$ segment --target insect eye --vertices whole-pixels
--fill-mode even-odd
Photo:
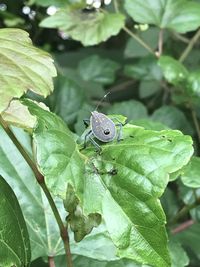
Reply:
[[[110,130],[109,129],[105,129],[104,132],[105,135],[109,135],[110,134]]]

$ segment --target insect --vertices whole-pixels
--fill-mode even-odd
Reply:
[[[100,104],[105,98],[109,93],[102,98],[102,99],[99,103],[96,108],[92,113],[91,111],[91,115],[90,119],[87,119],[83,120],[85,125],[88,126],[90,125],[90,129],[84,138],[84,147],[82,148],[86,148],[88,139],[95,146],[97,150],[97,151],[101,152],[101,148],[99,145],[94,139],[94,137],[98,140],[105,143],[110,142],[117,138],[117,141],[120,141],[122,138],[122,127],[123,125],[117,118],[113,117],[112,119],[107,116],[104,114],[97,111],[98,108]],[[114,120],[115,121],[117,122],[115,124]],[[119,127],[119,130],[116,128]]]

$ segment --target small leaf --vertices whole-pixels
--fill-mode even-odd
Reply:
[[[13,266],[19,267],[24,266],[29,266],[31,258],[31,251],[29,238],[28,233],[21,209],[18,203],[18,201],[11,188],[4,179],[0,175],[0,202],[1,200],[0,211],[1,216],[0,225],[0,266],[8,267]]]
[[[149,81],[144,81],[146,80],[142,81],[141,82],[139,88],[139,90],[140,98],[144,98],[149,97],[153,95],[158,92],[161,88],[160,82],[155,80]]]
[[[189,259],[185,251],[182,247],[180,242],[177,241],[172,238],[171,238],[169,242],[169,246],[170,254],[172,262],[172,263],[171,267],[181,267],[188,266],[189,262]]]
[[[65,9],[61,9],[56,12],[56,14],[43,20],[40,24],[41,27],[52,28],[57,28],[73,38],[73,39],[81,42],[85,46],[89,46],[98,44],[105,41],[113,35],[117,35],[124,25],[125,17],[121,14],[103,13],[99,11],[89,12],[84,12],[84,10],[72,8],[67,8]]]
[[[12,125],[22,128],[26,129],[28,131],[32,131],[36,123],[36,118],[30,114],[27,107],[22,104],[21,103],[19,100],[12,100],[9,105],[9,106],[2,114],[2,118],[7,122]]]
[[[138,63],[127,65],[125,65],[124,72],[126,76],[136,79],[149,81],[155,80],[160,81],[162,77],[162,73],[160,68],[157,63],[157,62],[154,58],[150,57],[144,57],[146,58],[142,58]]]
[[[78,83],[75,81],[71,79],[66,77],[60,76],[56,81],[54,93],[51,95],[49,99],[51,103],[51,110],[57,114],[69,125],[73,123],[76,119],[77,115],[83,104],[86,97],[85,98],[85,93],[82,87],[80,87]]]
[[[116,103],[110,107],[107,111],[108,114],[121,114],[126,117],[129,119],[127,120],[135,120],[145,118],[147,117],[147,110],[145,106],[140,102],[135,100],[131,100],[127,101],[123,101],[119,103]]]
[[[197,72],[193,72],[189,73],[189,74],[187,78],[187,86],[186,84],[187,91],[190,95],[196,97],[200,97],[200,71],[195,71]]]
[[[188,165],[184,168],[183,173],[181,177],[182,181],[187,187],[194,188],[199,188],[200,186],[200,158],[198,157],[192,157]]]
[[[191,253],[192,252],[193,257],[196,256],[198,260],[198,264],[199,263],[200,257],[199,245],[200,239],[200,224],[198,223],[197,223],[193,225],[181,232],[176,234],[176,237],[178,241],[183,245],[186,250],[187,251]]]
[[[178,85],[183,82],[186,81],[188,74],[188,72],[184,66],[179,62],[173,58],[168,56],[161,56],[158,62],[158,63],[161,68],[163,72],[164,76],[168,82],[173,84],[174,85]]]
[[[192,134],[193,132],[191,125],[185,116],[185,115],[182,111],[177,108],[173,106],[162,106],[162,107],[154,111],[154,112],[151,117],[152,120],[165,124],[167,126],[172,129],[178,129],[188,134]]]
[[[78,70],[83,80],[88,81],[92,81],[105,85],[113,83],[115,78],[115,73],[119,68],[119,64],[109,59],[100,58],[99,56],[95,55],[88,57],[80,62],[78,68]]]
[[[158,27],[163,28],[171,29],[178,32],[183,33],[196,30],[200,25],[200,4],[194,1],[184,0],[178,0],[174,1],[170,0],[147,0],[143,2],[136,0],[125,0],[125,8],[129,15],[136,21],[140,23],[157,25]]]
[[[53,84],[52,77],[56,76],[56,72],[55,68],[53,64],[53,59],[46,53],[37,48],[33,47],[31,41],[28,36],[27,32],[17,29],[0,29],[0,55],[1,59],[0,68],[0,113],[5,110],[8,106],[10,101],[14,98],[20,98],[28,89],[36,93],[45,97],[53,91]]]

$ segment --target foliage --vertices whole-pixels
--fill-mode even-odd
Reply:
[[[72,0],[39,0],[19,1],[4,0],[0,7],[0,188],[0,218],[0,266],[54,266],[66,266],[71,267],[70,257],[73,261],[73,266],[104,267],[140,267],[144,266],[169,267],[199,266],[200,260],[199,250],[200,190],[199,144],[200,140],[200,68],[199,44],[200,32],[200,2],[193,0],[151,0],[146,1],[130,0],[112,0],[109,4],[104,0],[96,7],[98,1]],[[116,124],[117,134],[122,124],[122,140],[104,143],[94,138],[100,148],[96,151],[93,143],[88,140],[84,148],[84,140],[92,125],[85,128],[82,120],[91,117],[91,111],[96,109],[108,115]],[[107,100],[103,97],[108,92]]]

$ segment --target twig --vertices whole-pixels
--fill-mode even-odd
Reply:
[[[193,220],[189,220],[181,224],[177,227],[171,230],[172,235],[173,234],[176,234],[185,230],[195,223]]]
[[[55,266],[54,257],[53,256],[49,256],[48,259],[48,261],[49,267],[57,267]]]
[[[63,223],[63,222],[60,215],[55,203],[46,185],[44,177],[39,171],[36,165],[30,157],[24,148],[15,136],[14,134],[8,125],[3,119],[0,115],[0,124],[3,128],[9,137],[13,142],[32,170],[35,176],[38,183],[42,189],[48,200],[48,201],[58,225],[60,230],[60,234],[64,244],[65,252],[67,260],[67,267],[73,267],[70,249],[68,232],[67,229]]]
[[[179,59],[179,62],[183,62],[191,51],[193,47],[200,37],[200,29],[199,29],[190,41],[187,47],[186,48],[183,52]]]

